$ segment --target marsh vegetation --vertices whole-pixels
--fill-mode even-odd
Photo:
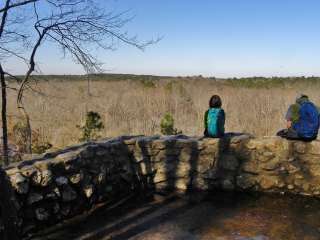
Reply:
[[[54,147],[58,148],[78,142],[82,135],[80,126],[85,126],[87,113],[91,111],[99,113],[104,128],[99,129],[99,135],[105,137],[141,134],[149,135],[156,134],[161,134],[161,122],[168,114],[174,118],[174,128],[188,135],[203,135],[203,115],[208,106],[208,100],[212,94],[219,94],[222,98],[224,108],[226,112],[226,131],[247,132],[259,136],[274,135],[278,129],[284,127],[284,115],[288,106],[295,100],[296,94],[302,92],[308,95],[315,103],[320,105],[320,96],[317,91],[320,87],[320,78],[259,78],[225,79],[205,78],[201,76],[193,77],[163,77],[108,74],[106,75],[76,76],[54,76],[36,77],[31,84],[25,97],[26,107],[30,114],[34,144],[43,145],[50,144]],[[20,119],[15,103],[15,91],[10,91],[8,100],[9,110],[9,139],[13,144],[18,140],[14,130],[19,123]],[[14,83],[9,81],[9,87],[15,87]]]

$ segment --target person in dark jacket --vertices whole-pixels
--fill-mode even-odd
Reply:
[[[296,103],[290,106],[287,112],[286,116],[287,124],[287,128],[278,132],[277,135],[287,139],[294,140],[312,141],[316,139],[318,134],[319,126],[319,113],[317,108],[309,99],[307,95],[301,94],[296,98]]]
[[[221,108],[222,104],[221,98],[217,95],[213,95],[210,100],[209,103],[209,109],[205,112],[204,119],[204,127],[205,129],[204,134],[206,137],[219,138],[224,136],[225,130],[224,126],[225,124],[225,113],[223,109]]]

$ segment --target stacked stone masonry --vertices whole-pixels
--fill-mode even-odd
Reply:
[[[220,189],[234,191],[252,191],[282,193],[290,193],[320,197],[320,141],[309,142],[289,141],[277,137],[257,138],[241,134],[230,134],[222,139],[191,137],[180,135],[175,136],[129,137],[122,137],[87,143],[56,152],[50,152],[31,160],[24,161],[6,169],[7,174],[15,191],[14,201],[19,214],[21,234],[25,234],[36,229],[49,226],[81,214],[102,203],[106,204],[113,203],[125,197],[143,192],[151,193],[158,190],[186,190],[190,189],[205,190],[211,190]]]

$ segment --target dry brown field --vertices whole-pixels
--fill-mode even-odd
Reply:
[[[151,135],[160,133],[160,120],[167,111],[173,115],[175,122],[175,127],[187,135],[203,135],[203,115],[208,106],[208,101],[211,95],[217,94],[221,96],[226,114],[226,132],[247,132],[259,136],[274,135],[277,130],[285,126],[284,115],[289,105],[294,102],[297,94],[301,92],[308,94],[315,103],[320,105],[319,84],[288,83],[281,87],[277,85],[273,87],[252,87],[229,84],[225,81],[217,81],[204,78],[185,79],[181,78],[163,78],[152,81],[142,81],[123,78],[123,80],[91,79],[88,93],[88,83],[85,77],[74,77],[70,80],[68,76],[56,78],[52,77],[48,80],[42,80],[31,84],[32,90],[28,90],[25,96],[26,109],[30,113],[32,128],[40,133],[42,139],[51,142],[56,148],[77,143],[80,136],[80,131],[76,126],[83,123],[87,111],[97,111],[102,117],[105,127],[101,134],[104,138],[122,135]],[[20,119],[16,109],[15,92],[10,90],[8,107],[9,113],[9,130]]]

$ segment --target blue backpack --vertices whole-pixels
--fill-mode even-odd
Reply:
[[[208,110],[207,123],[207,128],[209,136],[214,137],[221,137],[224,133],[224,113],[222,109],[220,108],[211,108]]]
[[[304,102],[301,106],[299,112],[299,121],[293,125],[293,127],[297,132],[300,137],[307,138],[313,138],[317,136],[319,127],[319,113],[316,106],[313,103],[309,102]]]

